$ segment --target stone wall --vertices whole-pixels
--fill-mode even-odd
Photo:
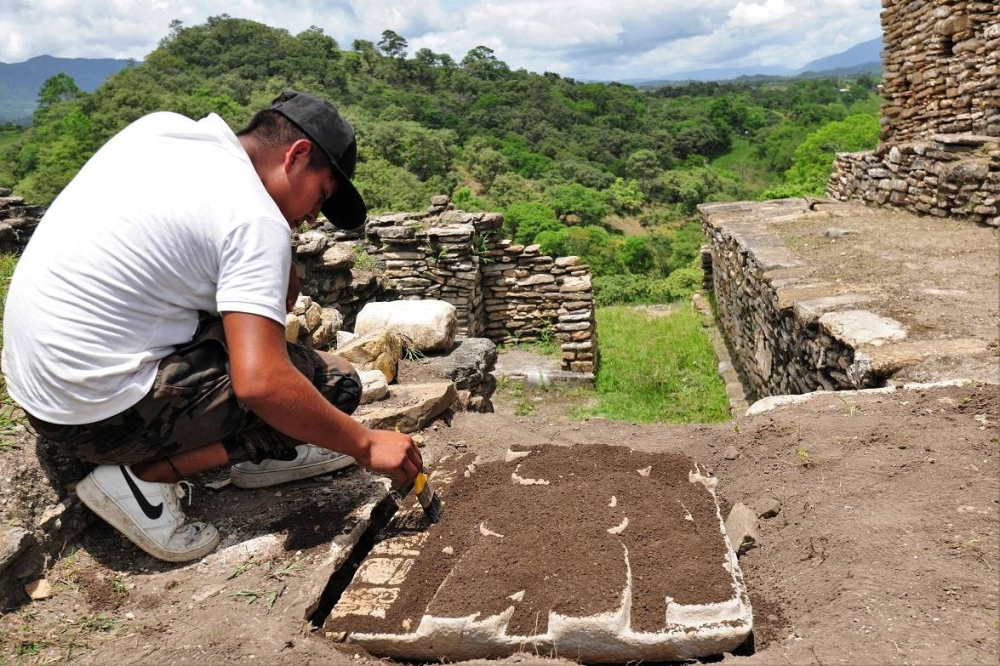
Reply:
[[[711,240],[713,288],[720,329],[724,332],[752,399],[773,395],[798,394],[821,390],[848,390],[881,386],[886,379],[874,373],[864,359],[855,359],[855,350],[836,337],[827,326],[833,322],[822,319],[829,305],[849,305],[844,296],[829,297],[837,303],[825,303],[822,298],[798,303],[801,294],[799,272],[800,265],[775,237],[761,230],[761,224],[748,213],[763,206],[770,206],[778,215],[803,208],[802,200],[783,200],[765,203],[703,204],[699,206],[705,231]]]
[[[330,229],[299,234],[294,241],[296,256],[303,269],[302,292],[321,304],[334,305],[343,314],[345,328],[352,328],[355,316],[365,302],[404,299],[440,299],[455,305],[461,336],[484,337],[499,343],[553,339],[561,345],[563,354],[562,369],[591,374],[597,365],[596,328],[590,271],[575,256],[555,259],[541,254],[538,245],[524,247],[501,239],[502,216],[496,213],[468,213],[451,210],[446,197],[436,197],[431,207],[423,212],[371,216],[362,231],[346,232]]]
[[[1000,18],[996,1],[938,0],[883,0],[882,22],[885,50],[883,72],[883,93],[886,103],[882,110],[882,141],[895,144],[925,139],[937,134],[975,134],[1000,135],[1000,73],[997,68],[1000,44]]]
[[[839,200],[860,200],[870,204],[894,206],[918,214],[959,218],[982,224],[1000,227],[1000,138],[974,135],[935,135],[930,141],[883,146],[872,152],[838,154],[833,173],[827,187],[828,197]]]
[[[7,188],[0,188],[0,253],[20,253],[24,248],[38,224],[44,212],[44,208],[39,206],[26,205],[22,197],[12,196],[11,190]]]
[[[996,2],[976,2],[964,0],[883,0],[882,23],[885,43],[881,146],[871,153],[838,153],[826,195],[837,200],[857,199],[871,204],[897,207],[918,214],[963,218],[976,223],[1000,226],[1000,69],[1000,15]]]

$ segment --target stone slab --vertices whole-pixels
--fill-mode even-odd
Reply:
[[[430,480],[444,502],[442,522],[429,527],[418,508],[402,510],[361,566],[323,626],[326,637],[358,644],[373,655],[408,661],[449,661],[505,657],[518,653],[571,657],[581,662],[612,663],[690,659],[734,650],[752,630],[752,614],[736,554],[728,542],[715,494],[717,479],[706,475],[693,463],[667,474],[666,454],[639,454],[620,447],[602,447],[624,452],[628,460],[610,472],[608,466],[592,466],[589,473],[556,474],[563,466],[550,467],[551,476],[538,477],[547,468],[530,466],[535,458],[561,446],[509,452],[503,467],[478,468],[468,455],[453,465],[439,464]],[[544,535],[554,529],[536,521],[525,497],[534,496],[534,505],[548,507],[567,502],[567,493],[576,496],[581,519],[549,539]],[[648,555],[666,541],[677,558],[710,542],[712,557],[702,561],[712,574],[702,578],[676,561],[660,562]],[[649,581],[672,577],[694,587],[659,597],[663,614],[658,616]],[[614,474],[618,490],[608,498],[609,490],[587,494]],[[567,564],[551,553],[557,547],[580,561]],[[651,513],[640,508],[653,496],[662,510]],[[726,592],[708,592],[710,578]],[[593,561],[604,557],[619,561],[611,566]],[[513,507],[501,500],[518,491]],[[450,513],[474,505],[457,520]],[[597,575],[594,588],[580,582]],[[562,594],[562,587],[574,590],[580,597]],[[484,576],[483,565],[498,573]],[[633,455],[640,469],[628,467]],[[659,531],[663,541],[649,539]],[[514,552],[517,564],[505,559]],[[590,459],[590,448],[580,459]]]

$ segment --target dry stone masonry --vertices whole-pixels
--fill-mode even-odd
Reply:
[[[874,152],[838,154],[828,188],[829,197],[842,200],[858,199],[870,204],[894,206],[918,214],[954,217],[1000,227],[1000,73],[998,66],[1000,47],[1000,13],[996,2],[972,2],[961,0],[883,0],[882,23],[885,43],[884,74],[881,144]]]
[[[359,309],[368,301],[434,299],[451,303],[456,309],[459,335],[470,338],[483,337],[501,343],[554,339],[562,346],[564,370],[592,375],[597,363],[596,328],[590,270],[575,257],[554,258],[541,254],[539,246],[522,246],[500,238],[503,219],[498,213],[468,213],[452,210],[447,197],[435,197],[428,211],[372,216],[362,232],[312,231],[299,234],[293,242],[303,275],[302,291],[320,303],[336,303],[347,328],[352,328]]]
[[[39,206],[26,205],[22,197],[12,195],[10,188],[0,188],[0,253],[20,253],[24,248],[44,212],[44,208]]]

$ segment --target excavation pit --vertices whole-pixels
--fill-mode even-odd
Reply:
[[[441,522],[429,526],[418,505],[407,506],[391,519],[335,603],[323,626],[325,636],[358,644],[373,655],[405,660],[499,658],[520,652],[607,663],[698,658],[735,650],[752,632],[751,608],[736,556],[726,539],[715,493],[716,479],[703,474],[694,462],[681,455],[641,453],[624,447],[588,445],[571,447],[548,446],[508,452],[505,460],[476,465],[471,455],[442,460],[431,479],[444,504]]]

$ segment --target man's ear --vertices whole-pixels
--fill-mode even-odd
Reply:
[[[301,161],[307,166],[313,146],[312,142],[306,139],[300,139],[289,145],[285,152],[283,165],[286,172],[290,172],[296,162]]]

